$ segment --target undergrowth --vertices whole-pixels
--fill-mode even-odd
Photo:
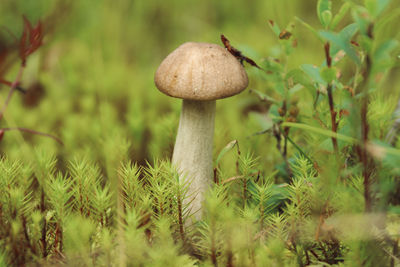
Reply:
[[[187,187],[169,161],[177,125],[179,108],[149,91],[147,86],[152,83],[153,67],[149,77],[130,84],[122,77],[132,77],[129,63],[117,61],[125,52],[133,58],[149,58],[135,51],[135,45],[125,45],[122,50],[114,43],[108,47],[95,47],[93,51],[76,41],[67,49],[64,43],[46,49],[42,65],[36,50],[43,45],[42,27],[52,37],[50,25],[60,13],[56,7],[53,15],[34,25],[25,17],[21,39],[0,51],[0,81],[5,92],[1,94],[4,103],[0,115],[0,266],[329,266],[399,266],[400,210],[399,164],[400,160],[398,89],[393,74],[398,74],[399,34],[393,36],[400,8],[394,0],[341,1],[319,0],[316,7],[318,24],[311,19],[297,16],[284,27],[274,19],[267,21],[274,44],[266,57],[245,46],[239,48],[257,67],[246,66],[251,80],[250,94],[243,94],[218,108],[213,183],[204,200],[201,221],[192,220],[187,201]],[[148,24],[136,13],[137,17],[121,18],[105,29],[124,41],[123,22],[130,21],[134,32]],[[117,13],[133,8],[125,1],[104,5],[92,4],[97,13],[102,8],[110,17],[119,18]],[[152,45],[164,46],[172,32],[162,30],[164,25],[157,15],[162,11],[143,4],[143,8],[162,25],[157,33],[163,37],[160,43],[148,41]],[[27,87],[23,82],[26,76],[34,76],[38,69],[44,72],[35,84]],[[46,96],[29,94],[45,85],[51,87]],[[319,50],[311,51],[301,44],[313,38]],[[21,102],[10,102],[18,91],[26,94]],[[16,79],[5,79],[7,70],[16,74]],[[304,50],[310,58],[296,63]],[[222,13],[227,7],[222,0],[217,9]],[[93,75],[99,79],[84,79],[83,75]],[[35,126],[56,134],[36,131]],[[103,75],[103,70],[112,71],[113,75]],[[72,7],[67,4],[61,8],[67,11]],[[69,50],[71,54],[65,57],[59,56]],[[163,46],[153,53],[165,52]],[[26,123],[30,128],[16,127]],[[38,139],[30,134],[43,135]],[[55,64],[62,57],[63,63]]]

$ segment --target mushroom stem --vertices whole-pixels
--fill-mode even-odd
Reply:
[[[202,214],[201,207],[204,197],[204,193],[211,184],[212,178],[212,169],[213,165],[212,160],[213,145],[214,123],[216,104],[215,100],[206,101],[188,100],[183,100],[181,115],[172,160],[173,164],[177,167],[180,174],[180,178],[188,185],[188,191],[184,203],[189,205],[189,215],[193,215],[196,220],[201,219]]]

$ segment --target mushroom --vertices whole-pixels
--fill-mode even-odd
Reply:
[[[248,84],[248,77],[243,67],[236,58],[225,49],[215,44],[189,42],[181,45],[164,59],[155,73],[155,84],[159,90],[169,96],[183,99],[178,131],[172,158],[172,162],[177,168],[181,179],[188,183],[188,192],[184,203],[188,204],[190,211],[196,220],[201,219],[201,207],[206,189],[211,185],[213,173],[213,163],[212,159],[213,147],[214,123],[216,104],[216,100],[236,95],[245,89]]]

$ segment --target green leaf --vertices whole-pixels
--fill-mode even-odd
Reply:
[[[286,76],[286,80],[292,78],[294,83],[297,83],[302,85],[306,88],[310,90],[314,90],[315,88],[310,78],[302,69],[298,68],[297,68],[289,71]]]
[[[329,26],[332,19],[332,12],[327,10],[323,11],[321,15],[325,25],[324,25],[327,29],[328,27]]]
[[[331,68],[327,67],[325,67],[321,69],[321,76],[327,83],[331,83],[332,81],[336,79],[336,68],[332,67]]]
[[[334,17],[330,25],[330,29],[333,30],[335,29],[340,22],[344,17],[349,10],[351,6],[352,5],[348,2],[345,2],[341,7],[339,11]]]
[[[301,23],[308,29],[323,43],[324,43],[324,41],[318,33],[312,26],[301,19],[297,17],[294,18],[299,21]]]
[[[387,6],[390,2],[392,0],[365,0],[364,3],[370,15],[375,18],[381,14],[381,13]]]
[[[313,164],[314,163],[312,159],[295,143],[288,135],[287,137],[286,137],[289,142],[296,148],[296,150],[310,162],[310,164]]]
[[[320,73],[319,68],[313,65],[309,64],[303,64],[302,66],[301,64],[301,69],[313,80],[317,83],[321,84],[325,84],[326,83],[324,79],[321,77]]]
[[[339,33],[340,37],[345,40],[348,41],[350,41],[353,36],[357,33],[358,29],[357,25],[354,23],[352,23],[343,28]]]
[[[317,4],[317,14],[319,19],[321,23],[325,28],[328,27],[332,18],[331,8],[332,6],[331,0],[319,0]]]
[[[284,97],[286,97],[287,90],[286,89],[285,84],[281,81],[277,81],[275,84],[274,88],[273,88],[275,92]]]
[[[280,28],[279,27],[275,21],[269,20],[268,23],[269,26],[276,36],[279,37],[279,36],[281,32]]]
[[[273,122],[271,118],[264,113],[252,112],[250,113],[249,114],[249,119],[253,121],[256,121],[260,126],[260,131],[264,132],[272,128],[273,124]]]
[[[380,15],[385,9],[388,5],[389,3],[390,5],[391,0],[377,0],[377,15]]]
[[[387,40],[387,41],[382,43],[376,50],[374,54],[373,59],[376,61],[385,61],[390,59],[390,53],[399,46],[399,42],[396,40]]]
[[[357,31],[358,29],[356,24],[351,24],[346,27],[339,33],[338,34],[330,31],[320,31],[320,36],[322,37],[333,44],[336,48],[336,49],[343,50],[357,65],[361,65],[361,61],[357,54],[356,50],[351,46],[351,39]],[[336,53],[335,49],[333,49],[332,49],[331,53]]]
[[[374,63],[371,72],[374,74],[380,72],[380,73],[384,72],[394,64],[396,60],[395,56],[392,53],[395,49],[399,47],[399,42],[396,40],[388,40],[379,45],[379,46],[375,51],[373,55],[373,59]]]
[[[347,136],[333,132],[329,130],[324,129],[300,123],[284,122],[283,122],[281,126],[283,127],[287,126],[289,127],[296,128],[308,131],[310,131],[323,135],[330,137],[334,137],[339,140],[350,143],[357,143],[358,141],[357,139]]]
[[[368,28],[371,22],[369,17],[368,17],[364,15],[367,11],[366,10],[362,8],[357,8],[359,9],[353,9],[352,11],[352,15],[355,22],[357,24],[361,34],[363,35],[367,35]]]
[[[396,22],[400,16],[400,8],[396,8],[394,9],[384,17],[383,17],[377,21],[374,27],[375,32],[380,33],[380,32],[384,32],[388,27],[392,27],[396,25]],[[388,25],[390,23],[393,25]]]
[[[289,95],[292,96],[296,93],[300,91],[305,87],[300,84],[296,84],[292,87],[288,89],[290,89],[289,91]]]
[[[368,36],[364,35],[361,35],[359,38],[359,42],[358,42],[360,46],[367,54],[371,51],[373,44],[373,40],[371,40]]]
[[[216,166],[218,166],[221,159],[224,155],[235,147],[235,145],[238,145],[238,141],[237,140],[233,140],[227,144],[220,152],[216,160]]]
[[[268,101],[274,103],[279,103],[279,101],[268,95],[264,93],[257,90],[252,89],[248,92],[256,94],[262,102],[263,101]]]
[[[278,63],[275,59],[271,58],[267,58],[269,59],[263,61],[260,63],[262,68],[267,71],[270,71],[274,73],[281,73],[283,70],[282,64]]]

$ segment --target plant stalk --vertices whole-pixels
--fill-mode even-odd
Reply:
[[[0,121],[3,117],[4,113],[8,106],[12,96],[14,92],[18,86],[22,77],[23,72],[25,67],[25,64],[21,64],[17,76],[15,80],[11,85],[10,90],[4,103],[0,111]]]

